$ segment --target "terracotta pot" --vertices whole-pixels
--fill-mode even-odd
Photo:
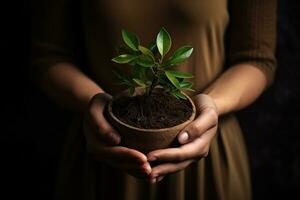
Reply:
[[[184,94],[190,102],[192,106],[192,113],[189,119],[181,124],[171,127],[167,128],[155,129],[144,129],[135,127],[125,123],[120,120],[116,117],[112,111],[112,106],[113,100],[108,103],[107,106],[106,113],[108,120],[112,125],[119,133],[121,136],[121,145],[140,151],[144,153],[147,153],[153,150],[166,148],[171,146],[175,144],[177,140],[176,137],[179,132],[188,124],[194,120],[196,112],[195,106],[193,102],[190,97],[186,94]],[[134,95],[141,95],[145,92],[143,88],[136,88]],[[128,96],[128,90],[126,90],[121,93],[114,98],[117,98],[124,96]],[[161,88],[155,88],[155,90],[161,90]]]

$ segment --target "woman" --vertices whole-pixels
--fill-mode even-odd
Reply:
[[[170,199],[174,200],[193,199],[251,199],[251,184],[247,154],[241,130],[233,113],[251,104],[273,81],[276,63],[274,55],[276,28],[276,0],[228,0],[192,1],[168,0],[161,1],[115,0],[106,1],[102,0],[47,0],[34,2],[33,45],[33,61],[31,70],[33,78],[45,93],[62,107],[75,112],[62,156],[55,195],[55,199],[131,199]],[[148,44],[161,28],[165,27],[172,36],[174,43],[173,50],[185,44],[189,44],[194,47],[194,54],[190,60],[177,68],[195,74],[194,85],[196,92],[191,93],[199,114],[195,120],[182,130],[178,137],[181,147],[154,151],[146,155],[134,150],[119,146],[121,138],[114,128],[108,123],[103,115],[104,106],[110,98],[125,88],[116,86],[110,59],[116,55],[114,48],[121,44],[120,30],[124,28],[136,33],[144,44]],[[153,160],[160,161],[158,166],[150,167]]]

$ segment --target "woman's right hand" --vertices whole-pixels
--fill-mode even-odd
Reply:
[[[112,98],[109,94],[105,93],[98,93],[90,100],[89,105],[84,117],[83,126],[85,136],[87,144],[87,152],[94,160],[102,162],[113,167],[124,171],[136,177],[148,179],[151,172],[151,168],[146,156],[141,152],[118,145],[121,140],[120,136],[108,122],[104,116],[104,111],[106,103]]]

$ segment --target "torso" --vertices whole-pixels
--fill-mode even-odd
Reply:
[[[93,21],[88,21],[86,26],[89,30],[86,35],[88,48],[92,51],[90,59],[92,67],[92,72],[97,80],[105,87],[120,90],[105,80],[110,76],[115,76],[110,72],[112,67],[103,67],[99,65],[113,66],[110,59],[116,55],[115,48],[122,44],[121,29],[126,29],[135,33],[139,36],[140,40],[143,45],[148,45],[162,27],[166,28],[170,34],[173,40],[173,45],[171,49],[170,54],[182,45],[190,45],[194,47],[194,52],[190,60],[177,68],[181,70],[189,71],[195,75],[195,89],[199,91],[205,87],[221,70],[223,66],[224,54],[224,44],[223,39],[228,21],[227,4],[227,0],[191,0],[187,1],[177,0],[162,0],[158,1],[150,0],[143,1],[139,0],[93,0],[93,4],[89,2],[86,12],[94,18]],[[98,44],[94,44],[96,40],[87,37],[104,37],[101,39],[98,38]],[[104,58],[100,58],[102,54],[106,54]],[[89,16],[85,19],[91,20]],[[111,77],[108,81],[112,81]]]

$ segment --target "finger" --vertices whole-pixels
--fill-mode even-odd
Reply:
[[[96,159],[104,161],[115,162],[121,163],[122,162],[128,162],[140,164],[145,164],[147,161],[147,156],[142,153],[136,150],[120,146],[100,146],[99,144],[98,150],[95,151],[100,153],[96,154],[98,155],[93,155]]]
[[[110,144],[115,145],[119,144],[121,142],[121,138],[119,134],[117,132],[109,123],[104,117],[105,116],[101,115],[98,117],[97,130],[98,134],[99,132],[99,137],[103,139],[105,141]]]
[[[156,178],[156,182],[160,182],[165,176],[160,176]]]
[[[176,148],[171,148],[156,150],[148,153],[147,155],[148,161],[152,162],[153,161],[174,162],[179,162],[191,159],[199,159],[199,158],[207,156],[209,150],[210,142],[214,136],[213,132],[215,132],[217,128],[213,128],[208,131],[199,138],[196,139],[191,142],[181,146],[182,147]]]
[[[194,161],[192,160],[187,160],[182,162],[176,163],[167,163],[159,165],[153,168],[151,173],[150,175],[151,179],[154,179],[160,177],[160,176],[164,176],[168,174],[174,173],[186,168],[188,166]]]
[[[182,151],[182,148],[168,148],[166,149],[156,150],[152,152],[148,153],[147,157],[149,162],[157,161],[172,162],[176,162],[184,160],[187,156],[188,157],[185,152]]]
[[[161,181],[165,176],[159,176],[156,178],[151,178],[151,176],[149,182],[150,180],[150,183],[154,184],[152,183],[157,183]]]
[[[184,128],[178,136],[178,139],[179,143],[184,144],[190,142],[199,137],[208,130],[218,125],[218,116],[216,112],[213,108],[206,108],[208,109],[204,109],[198,117],[192,122]]]
[[[156,182],[158,182],[162,180],[164,180],[162,179],[166,177],[164,176],[160,176],[156,178]]]
[[[98,133],[98,135],[102,140],[103,141],[113,145],[115,145],[119,144],[121,139],[119,135],[115,129],[114,131],[114,129],[105,118],[103,114],[104,107],[103,106],[103,101],[101,104],[96,100],[93,101],[96,102],[92,104],[89,108],[88,113],[86,118],[87,118],[88,123],[91,127],[94,132]]]

